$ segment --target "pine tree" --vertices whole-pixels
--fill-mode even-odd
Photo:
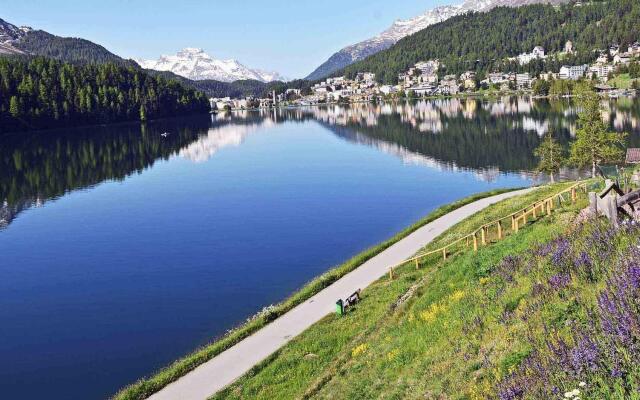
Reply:
[[[144,104],[143,103],[140,107],[139,115],[140,121],[146,121],[146,108]]]
[[[602,163],[619,161],[624,154],[623,149],[625,145],[625,141],[626,133],[618,133],[610,131],[601,118],[601,110],[599,98],[595,92],[584,92],[580,100],[583,111],[580,112],[578,118],[578,129],[576,133],[576,139],[571,145],[570,162],[579,167],[591,166],[591,176],[596,177],[596,166]]]
[[[544,137],[539,146],[535,149],[534,154],[538,159],[539,161],[537,168],[538,172],[549,174],[550,176],[551,183],[555,183],[554,174],[558,172],[562,164],[564,158],[563,155],[563,148],[554,138],[552,133],[550,130]]]
[[[17,97],[15,96],[11,96],[10,101],[9,112],[11,116],[15,118],[19,118],[21,117],[21,113],[19,101]]]

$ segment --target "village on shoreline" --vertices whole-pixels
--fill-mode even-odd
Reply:
[[[599,51],[596,60],[592,64],[562,65],[557,72],[543,72],[536,74],[528,72],[494,72],[482,75],[470,70],[459,75],[449,74],[440,76],[444,65],[438,60],[421,61],[397,76],[397,85],[379,84],[373,72],[359,72],[351,79],[345,76],[330,77],[311,86],[308,90],[289,88],[281,93],[272,92],[271,96],[262,98],[249,97],[241,98],[209,98],[213,112],[235,110],[261,109],[286,106],[291,107],[341,103],[345,104],[406,99],[529,94],[538,97],[571,97],[574,82],[588,81],[600,95],[612,97],[635,96],[640,85],[640,42],[634,42],[625,50],[614,44],[607,50]],[[537,46],[529,53],[524,53],[506,60],[524,68],[533,61],[544,61],[551,57],[561,60],[576,53],[572,42],[567,40],[563,52],[547,55],[543,47]]]

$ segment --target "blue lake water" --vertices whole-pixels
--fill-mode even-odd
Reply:
[[[511,99],[492,102],[422,103],[404,107],[366,106],[240,114],[159,121],[145,125],[129,124],[0,136],[0,365],[1,398],[97,399],[107,397],[123,386],[145,376],[215,338],[268,305],[282,300],[309,280],[363,250],[393,235],[439,206],[474,193],[496,188],[526,186],[534,183],[532,149],[538,144],[540,131],[549,120],[567,139],[571,134],[571,113],[552,111],[529,100],[513,105]]]

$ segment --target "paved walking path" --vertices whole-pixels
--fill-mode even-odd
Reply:
[[[364,263],[359,267],[261,329],[184,376],[150,397],[154,400],[203,400],[230,384],[247,372],[251,368],[328,314],[334,312],[337,299],[344,298],[358,289],[366,287],[388,273],[388,267],[411,257],[423,247],[449,228],[468,217],[494,203],[507,198],[526,193],[533,189],[525,189],[506,193],[479,200],[464,206],[445,215],[424,226]]]

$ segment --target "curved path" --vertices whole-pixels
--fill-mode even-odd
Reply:
[[[429,223],[383,251],[340,279],[261,329],[169,385],[149,398],[155,400],[203,400],[230,384],[247,372],[255,365],[283,346],[289,341],[328,314],[334,312],[336,300],[352,293],[360,288],[365,288],[387,273],[389,266],[399,263],[415,254],[423,247],[449,228],[475,213],[501,200],[526,193],[533,189],[524,189],[481,199],[459,208]]]

